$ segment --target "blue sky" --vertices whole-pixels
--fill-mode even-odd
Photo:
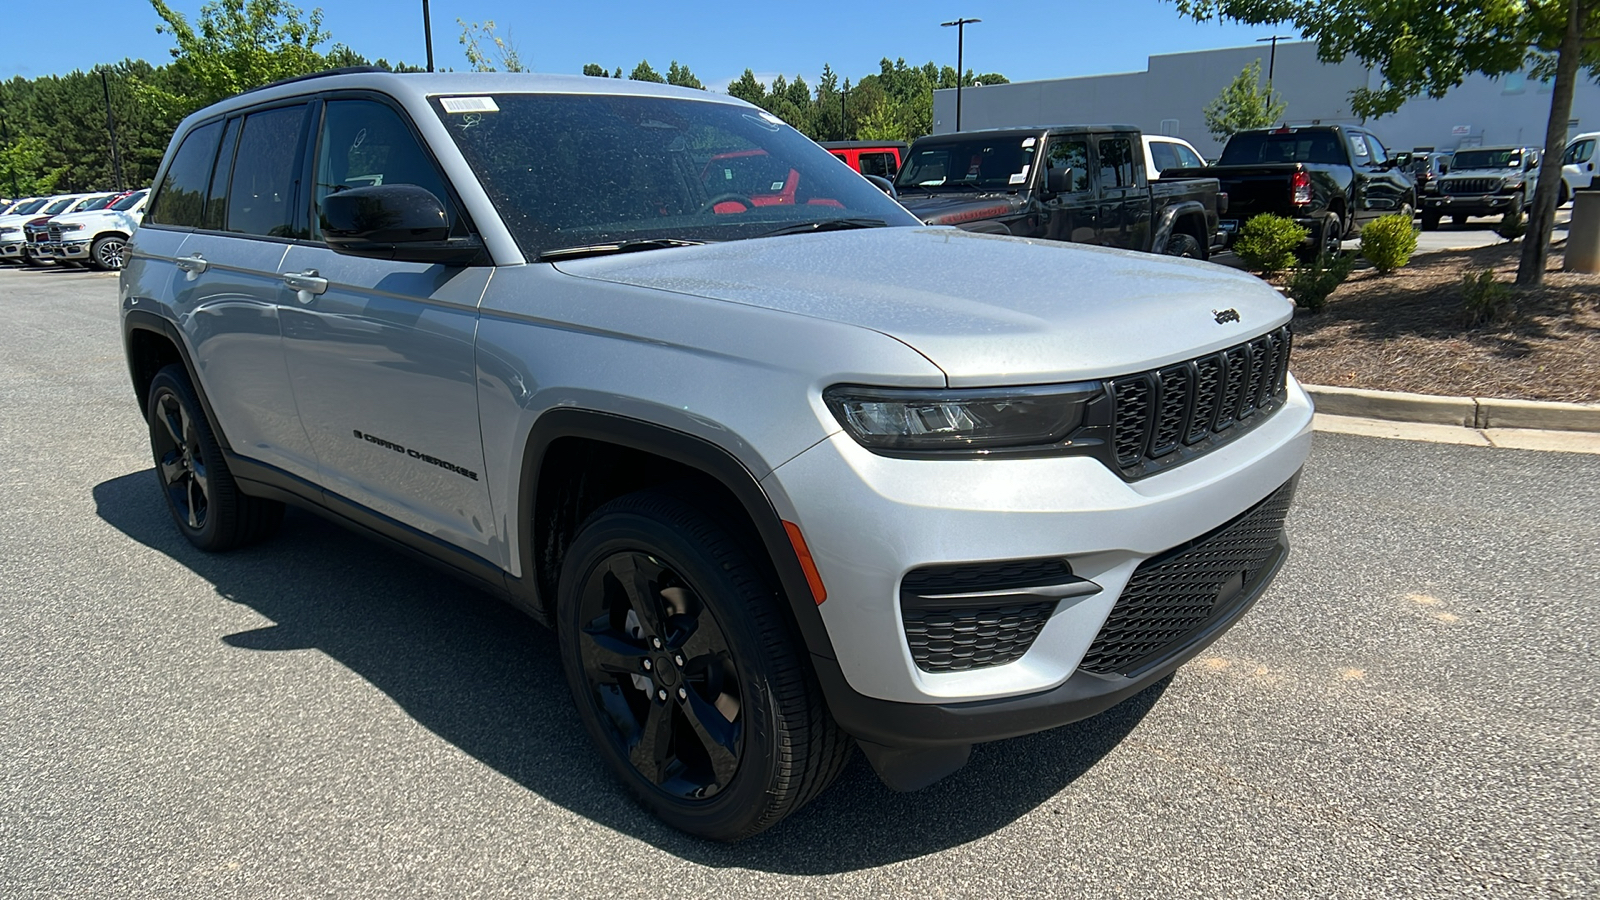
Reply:
[[[812,86],[824,62],[852,80],[877,71],[880,58],[903,56],[910,63],[956,64],[956,30],[938,24],[961,16],[984,20],[966,28],[966,65],[970,70],[1001,72],[1013,81],[1143,70],[1148,55],[1249,44],[1273,29],[1227,25],[1200,25],[1180,19],[1171,3],[1147,0],[1111,3],[1064,0],[1044,4],[950,0],[927,4],[839,2],[828,0],[782,3],[692,4],[615,0],[537,4],[521,0],[431,0],[436,66],[466,69],[456,20],[494,21],[536,72],[578,73],[587,61],[629,71],[643,58],[664,74],[671,59],[687,65],[708,87],[721,88],[749,67],[765,82],[775,74],[803,75]],[[145,0],[78,0],[65,23],[56,2],[7,3],[5,49],[0,54],[0,78],[57,74],[129,57],[165,63],[172,40],[155,32],[158,18]],[[421,0],[325,0],[297,3],[304,10],[320,5],[332,36],[365,56],[423,64],[425,56],[421,25]],[[169,0],[171,6],[194,19],[204,0]]]

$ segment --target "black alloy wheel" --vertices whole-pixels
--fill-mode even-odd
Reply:
[[[649,811],[680,830],[717,841],[740,840],[762,831],[801,807],[835,779],[853,746],[829,715],[802,641],[755,548],[729,520],[667,490],[646,490],[615,499],[593,512],[578,531],[563,560],[556,610],[563,665],[581,720],[604,761]]]
[[[1319,252],[1324,259],[1334,259],[1341,255],[1344,230],[1342,220],[1338,214],[1330,212],[1324,219]]]
[[[1185,233],[1177,233],[1170,236],[1166,249],[1166,254],[1176,257],[1198,259],[1204,259],[1205,254],[1198,240],[1192,235]]]
[[[162,369],[150,383],[147,417],[156,473],[175,524],[190,542],[202,550],[220,551],[254,542],[272,533],[283,519],[284,504],[247,495],[239,490],[212,429],[183,366],[175,364]]]

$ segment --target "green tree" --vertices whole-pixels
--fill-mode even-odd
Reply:
[[[642,60],[632,71],[629,76],[630,80],[657,83],[666,83],[666,79],[664,78],[651,67],[647,61]]]
[[[469,23],[457,17],[457,23],[463,29],[459,41],[473,72],[525,72],[529,71],[522,61],[519,51],[509,36],[501,37],[496,33],[497,25],[492,19],[479,23]]]
[[[764,108],[766,100],[766,86],[755,79],[752,70],[747,68],[742,75],[728,86],[727,94]]]
[[[1286,103],[1263,91],[1260,84],[1261,62],[1257,59],[1242,70],[1219,95],[1204,108],[1205,121],[1211,134],[1218,139],[1224,139],[1239,131],[1267,127],[1280,118],[1286,109]]]
[[[0,146],[0,190],[9,192],[15,189],[15,197],[44,195],[54,193],[65,170],[60,168],[52,169],[47,164],[49,146],[44,139],[30,135],[13,138],[10,143]]]
[[[1576,80],[1582,67],[1593,77],[1600,75],[1600,0],[1440,0],[1427,4],[1397,3],[1392,0],[1173,0],[1180,14],[1201,21],[1228,19],[1259,25],[1288,22],[1317,43],[1319,59],[1331,63],[1353,56],[1379,71],[1383,80],[1376,88],[1359,87],[1352,92],[1352,110],[1362,116],[1376,117],[1396,111],[1406,100],[1424,94],[1437,99],[1475,73],[1495,77],[1518,72],[1531,64],[1536,74],[1554,77],[1538,188],[1517,274],[1518,284],[1539,284],[1543,278],[1560,180],[1560,168]]]
[[[665,82],[672,85],[704,90],[704,85],[690,70],[687,66],[682,66],[675,60],[671,60]]]
[[[147,100],[169,112],[179,109],[190,111],[247,90],[285,78],[328,69],[325,57],[316,48],[331,39],[329,33],[322,29],[322,10],[314,8],[309,15],[284,0],[212,0],[202,6],[196,26],[162,0],[149,0],[161,21],[156,32],[170,34],[178,45],[171,50],[173,61],[166,85],[147,85]]]
[[[584,65],[582,72],[583,75],[588,76],[605,78],[609,76],[608,70],[596,63],[589,63]]]

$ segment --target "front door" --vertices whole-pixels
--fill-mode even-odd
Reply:
[[[1045,174],[1041,180],[1048,189],[1052,173],[1067,173],[1056,178],[1065,180],[1062,191],[1052,194],[1043,202],[1044,216],[1044,236],[1049,239],[1082,243],[1097,243],[1099,238],[1096,228],[1099,210],[1091,189],[1088,139],[1083,136],[1051,137],[1044,156]]]
[[[1149,248],[1150,200],[1142,164],[1142,151],[1136,134],[1118,133],[1097,138],[1100,179],[1100,211],[1098,224],[1099,244],[1126,249],[1143,250]]]
[[[322,468],[322,482],[335,505],[340,497],[492,562],[503,565],[488,493],[478,419],[475,348],[479,304],[493,269],[373,260],[340,255],[319,242],[320,202],[332,192],[367,186],[415,183],[444,201],[457,228],[466,228],[435,164],[422,148],[403,113],[379,99],[331,99],[323,105],[313,169],[312,242],[293,245],[280,264],[285,352],[299,412]]]

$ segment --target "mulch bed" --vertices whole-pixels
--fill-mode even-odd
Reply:
[[[1295,346],[1292,370],[1302,383],[1473,397],[1600,402],[1600,276],[1561,272],[1562,248],[1553,248],[1543,285],[1516,291],[1515,312],[1499,321],[1468,328],[1462,297],[1462,275],[1493,267],[1500,281],[1513,284],[1521,244],[1500,244],[1471,250],[1438,252],[1415,257],[1411,264],[1385,277],[1370,269],[1358,269],[1317,315],[1298,310],[1294,323]]]

